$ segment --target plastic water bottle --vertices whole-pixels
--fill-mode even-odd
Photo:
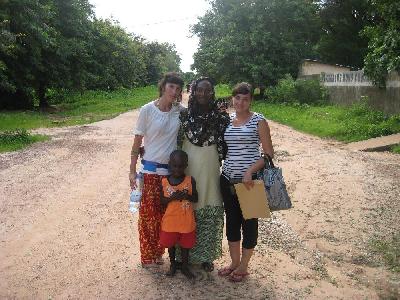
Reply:
[[[142,173],[138,173],[136,178],[136,182],[137,186],[136,189],[132,189],[130,196],[130,200],[129,209],[132,213],[136,213],[139,210],[141,198],[142,197],[143,179],[143,175]]]

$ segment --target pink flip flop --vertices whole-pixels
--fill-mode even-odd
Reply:
[[[250,274],[247,272],[243,273],[239,273],[231,272],[229,275],[229,280],[233,282],[241,282]]]
[[[230,275],[230,274],[235,270],[230,268],[230,267],[225,267],[219,270],[218,271],[218,275],[222,277]]]

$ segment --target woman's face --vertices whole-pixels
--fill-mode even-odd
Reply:
[[[251,95],[250,93],[248,94],[237,94],[237,95],[233,97],[233,104],[234,108],[237,113],[245,112],[249,112],[250,110],[251,99]]]
[[[171,103],[179,97],[182,91],[182,89],[180,86],[180,85],[172,83],[166,83],[162,93],[164,98],[166,99]]]
[[[210,101],[212,98],[213,94],[213,90],[212,86],[210,82],[206,80],[199,82],[195,91],[195,95],[198,103],[201,105],[207,105]]]

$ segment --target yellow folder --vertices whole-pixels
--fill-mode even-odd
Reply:
[[[266,193],[263,181],[261,180],[254,180],[254,186],[248,190],[243,183],[238,183],[234,185],[238,198],[244,219],[259,218],[270,218],[270,212]]]

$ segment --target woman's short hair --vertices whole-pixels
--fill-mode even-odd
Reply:
[[[241,94],[245,95],[250,94],[251,97],[253,97],[253,91],[252,87],[249,83],[244,82],[236,84],[232,91],[232,96],[237,96],[235,95]]]
[[[169,83],[177,84],[178,85],[183,89],[184,82],[181,78],[179,74],[175,72],[169,72],[165,74],[164,74],[163,78],[159,81],[158,85],[159,95],[161,98],[163,90],[164,89],[166,84]]]

